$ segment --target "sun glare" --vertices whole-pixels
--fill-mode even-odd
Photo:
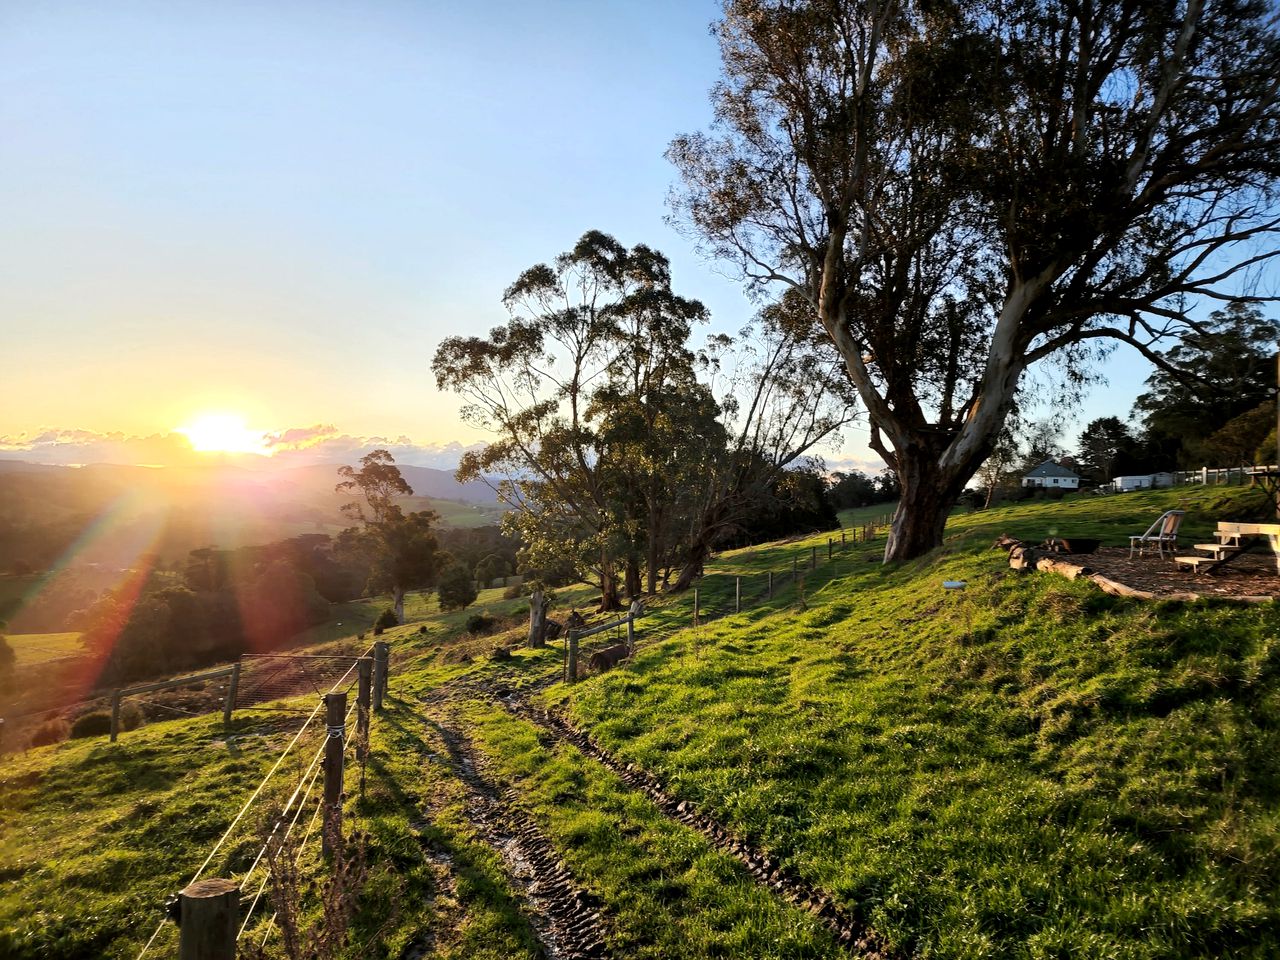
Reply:
[[[186,436],[195,451],[202,452],[268,454],[263,433],[248,428],[242,417],[232,414],[216,413],[199,416],[184,426],[177,428],[177,432]]]

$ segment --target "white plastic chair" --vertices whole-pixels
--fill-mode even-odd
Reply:
[[[1130,556],[1132,560],[1136,548],[1139,556],[1143,556],[1146,545],[1154,543],[1161,558],[1164,558],[1164,549],[1167,545],[1172,553],[1176,545],[1178,531],[1185,511],[1179,510],[1170,510],[1161,515],[1143,535],[1130,536]]]

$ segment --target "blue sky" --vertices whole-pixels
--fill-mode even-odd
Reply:
[[[0,306],[8,400],[0,409],[0,438],[53,428],[142,435],[167,432],[202,412],[230,409],[265,431],[328,423],[357,436],[406,436],[429,444],[482,439],[457,421],[457,398],[436,394],[429,372],[430,355],[443,336],[486,329],[503,318],[500,292],[524,267],[554,256],[590,227],[658,247],[671,256],[676,290],[704,300],[722,329],[735,330],[752,312],[739,285],[696,256],[689,243],[663,222],[674,172],[662,155],[672,136],[708,124],[707,91],[719,73],[718,54],[707,29],[718,8],[712,2],[558,3],[29,2],[8,0],[0,9]],[[1106,369],[1113,386],[1095,389],[1079,418],[1126,413],[1146,374],[1146,363],[1121,354]],[[829,459],[868,459],[863,434],[855,431]]]

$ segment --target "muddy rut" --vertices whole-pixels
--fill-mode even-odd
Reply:
[[[775,861],[764,852],[738,838],[711,817],[699,811],[691,803],[673,798],[654,777],[632,764],[624,763],[599,745],[588,735],[576,729],[556,714],[531,704],[516,694],[500,690],[495,698],[514,714],[534,724],[558,740],[569,744],[607,768],[629,787],[643,793],[669,818],[698,831],[718,849],[740,861],[756,881],[774,894],[815,915],[830,929],[839,944],[856,955],[871,960],[893,960],[894,955],[874,932],[859,923],[830,897]]]
[[[480,837],[500,855],[512,884],[524,902],[530,924],[548,960],[602,960],[611,956],[606,946],[606,922],[597,899],[577,886],[550,842],[527,815],[522,812],[511,789],[501,789],[485,772],[483,758],[478,755],[462,727],[442,711],[432,711],[432,719],[447,750],[449,763],[460,782],[467,788],[469,821]]]

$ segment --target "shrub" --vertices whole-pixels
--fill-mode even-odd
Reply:
[[[68,724],[59,717],[46,722],[36,729],[31,738],[30,745],[36,747],[58,743],[68,738]]]
[[[110,734],[111,725],[111,715],[105,711],[91,711],[83,714],[76,718],[70,729],[70,738],[76,739]]]
[[[476,599],[477,593],[470,570],[460,564],[454,564],[445,571],[438,584],[437,591],[441,610],[464,609]]]
[[[383,611],[375,622],[375,632],[379,633],[385,630],[400,625],[395,612],[391,607]]]
[[[485,614],[475,614],[467,618],[465,625],[467,632],[474,634],[479,634],[491,632],[496,623],[494,618]]]
[[[523,590],[522,585],[517,583],[509,586],[505,589],[502,595],[504,599],[515,599],[521,597]]]
[[[139,704],[131,701],[122,705],[120,715],[120,726],[125,731],[132,731],[143,725],[145,721],[145,715]]]

